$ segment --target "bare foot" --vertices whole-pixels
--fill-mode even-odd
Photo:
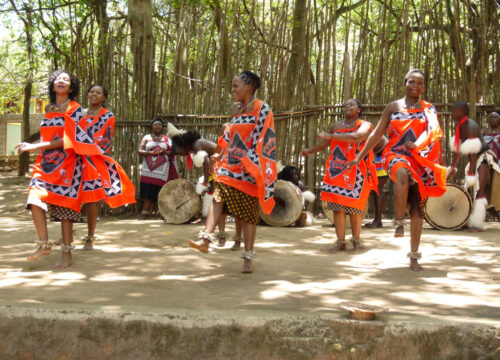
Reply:
[[[394,235],[394,237],[404,237],[404,226],[400,225],[401,226],[396,227]]]
[[[235,241],[232,247],[231,246],[231,251],[236,251],[240,250],[241,244],[241,242],[239,241]]]
[[[42,256],[47,255],[51,253],[51,247],[39,246],[35,252],[31,255],[27,257],[27,260],[35,260],[41,257]]]
[[[416,272],[424,270],[422,266],[419,264],[417,259],[410,259],[410,268],[414,271]]]
[[[59,239],[53,242],[53,244],[58,246],[61,245],[63,241],[62,238],[59,238]]]
[[[251,273],[253,272],[251,264],[251,261],[248,259],[244,258],[244,262],[243,267],[241,272],[244,273]]]
[[[88,236],[84,239],[86,239],[85,243],[82,249],[84,251],[90,251],[94,249],[95,237],[96,236]]]
[[[365,224],[363,227],[368,228],[382,228],[383,226],[381,222],[377,222],[373,221],[373,222]]]
[[[207,253],[209,252],[209,243],[208,241],[204,239],[201,239],[197,241],[189,240],[188,242],[191,247],[196,249],[200,251],[200,252]]]
[[[332,253],[337,253],[335,252],[346,250],[346,247],[345,242],[343,242],[337,241],[337,242],[334,247],[333,247],[327,250]]]
[[[72,257],[71,252],[62,252],[61,256],[57,263],[52,266],[53,269],[63,269],[68,267],[72,265]]]

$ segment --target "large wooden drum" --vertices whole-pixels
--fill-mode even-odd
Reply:
[[[167,223],[178,224],[186,223],[199,217],[201,212],[202,204],[199,196],[195,190],[195,185],[190,181],[183,179],[176,179],[166,183],[161,189],[158,196],[158,206],[161,214]]]
[[[472,208],[472,199],[468,192],[461,187],[455,184],[447,184],[446,192],[441,197],[430,197],[425,201],[424,208],[424,217],[427,222],[436,229],[445,230],[455,230],[460,228],[467,224]]]
[[[299,188],[290,182],[281,180],[277,180],[274,193],[275,205],[271,213],[268,215],[263,212],[259,207],[261,219],[267,224],[273,226],[288,226],[295,222],[300,216],[303,210],[304,203],[302,194]]]

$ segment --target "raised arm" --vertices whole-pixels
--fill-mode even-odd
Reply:
[[[395,101],[390,103],[386,106],[378,123],[374,131],[370,133],[368,137],[365,145],[362,150],[358,155],[355,160],[353,160],[348,163],[348,167],[350,167],[358,164],[380,140],[386,131],[389,125],[390,119],[390,115],[397,110],[397,102]]]

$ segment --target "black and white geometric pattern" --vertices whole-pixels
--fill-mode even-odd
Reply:
[[[80,187],[82,183],[82,171],[81,173],[82,162],[81,157],[77,155],[77,159],[76,161],[72,178],[72,182],[70,186],[65,186],[57,184],[53,184],[42,180],[38,178],[32,178],[30,185],[30,187],[35,186],[44,189],[49,192],[59,195],[74,199],[78,198]]]
[[[411,168],[411,165],[409,161],[403,158],[393,158],[390,162],[388,166],[388,171],[387,169],[388,174],[390,174],[392,173],[392,169],[394,165],[400,162],[403,162],[407,164],[408,168]]]
[[[88,130],[92,136],[97,132],[103,128],[103,127],[110,118],[114,116],[113,112],[107,111],[105,114],[101,115],[97,121],[92,125],[88,128]],[[89,118],[89,120],[91,119],[93,118]]]
[[[327,184],[323,182],[321,189],[324,192],[331,193],[337,195],[354,199],[359,199],[362,191],[365,179],[362,173],[359,168],[357,168],[355,181],[353,189],[348,189],[332,185]]]
[[[64,125],[64,116],[59,116],[50,119],[44,118],[41,123],[40,125],[41,129],[43,127],[63,127]]]
[[[70,113],[70,118],[77,124],[84,116],[84,111],[82,107],[80,105],[71,115]]]
[[[83,186],[82,191],[92,191],[101,188],[103,188],[108,198],[110,197],[122,194],[122,184],[117,167],[114,163],[105,160],[111,183],[103,185],[102,181],[100,178],[92,180],[87,180],[83,182]]]

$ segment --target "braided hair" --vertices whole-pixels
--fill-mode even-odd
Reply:
[[[238,76],[242,79],[244,83],[252,86],[253,87],[253,91],[254,95],[255,93],[260,86],[260,77],[256,74],[250,71],[246,70],[246,71],[241,72]]]

